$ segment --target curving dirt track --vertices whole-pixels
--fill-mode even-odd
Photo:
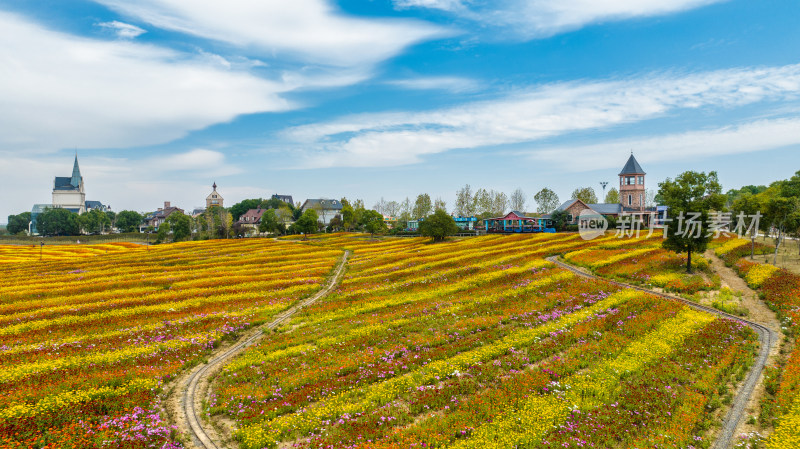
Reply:
[[[197,367],[178,381],[177,390],[173,395],[179,397],[179,406],[175,407],[176,419],[180,427],[185,427],[190,434],[195,447],[207,449],[220,449],[226,447],[221,438],[215,430],[205,426],[201,419],[202,400],[207,396],[209,387],[209,380],[224,366],[227,361],[258,341],[264,334],[263,329],[271,330],[277,327],[301,309],[328,295],[339,283],[344,273],[350,251],[345,251],[334,274],[328,281],[324,288],[312,296],[306,299],[280,314],[269,324],[250,333],[231,346],[223,349],[209,359],[208,363]]]
[[[550,256],[547,260],[578,275],[589,278],[602,280],[621,287],[638,290],[659,296],[669,300],[681,302],[692,308],[737,321],[751,328],[758,333],[760,346],[758,356],[733,401],[730,409],[724,420],[717,439],[711,449],[729,449],[733,444],[735,431],[745,412],[746,407],[758,384],[770,353],[779,340],[778,334],[767,326],[726,313],[713,308],[701,305],[679,297],[651,290],[641,287],[611,280],[596,276],[579,268],[558,260],[556,256]]]

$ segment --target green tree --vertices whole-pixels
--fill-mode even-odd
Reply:
[[[143,216],[137,212],[128,210],[123,210],[117,214],[116,219],[116,227],[122,232],[134,232],[142,222]]]
[[[552,212],[559,206],[560,202],[557,194],[553,191],[545,187],[536,194],[534,198],[537,204],[537,212],[543,214],[547,214]]]
[[[355,222],[355,211],[353,207],[350,203],[346,198],[342,198],[340,202],[342,203],[341,218],[342,216],[342,224],[345,230],[351,230]]]
[[[337,232],[341,230],[343,226],[343,222],[342,218],[340,214],[336,214],[330,221],[328,226],[329,232]]]
[[[459,231],[454,219],[448,214],[442,210],[438,210],[419,224],[420,234],[428,237],[432,237],[434,242],[444,241],[447,236],[455,234]]]
[[[712,236],[709,230],[709,212],[714,211],[720,211],[726,200],[725,196],[721,194],[721,189],[716,172],[712,171],[707,174],[702,172],[687,171],[677,176],[674,181],[669,178],[659,184],[659,193],[668,209],[671,220],[667,222],[665,231],[666,237],[662,244],[663,248],[679,253],[687,252],[687,273],[691,273],[691,252],[704,252]]]
[[[620,203],[620,199],[619,192],[616,188],[611,188],[606,195],[604,202],[610,204],[618,204]]]
[[[276,198],[271,198],[267,200],[263,200],[260,204],[261,209],[280,209],[283,207],[288,207],[292,212],[295,208],[293,204],[287,203]]]
[[[171,229],[173,233],[173,241],[177,242],[189,239],[191,236],[191,227],[192,221],[191,217],[178,211],[175,211],[169,215],[167,222],[169,229]]]
[[[263,233],[275,233],[278,229],[278,218],[274,209],[267,209],[263,214],[261,218],[261,222],[259,225],[259,231]]]
[[[599,202],[596,193],[592,187],[585,187],[576,189],[572,193],[571,198],[580,200],[586,204],[595,204]]]
[[[229,211],[232,217],[232,221],[237,221],[241,215],[245,214],[248,210],[257,208],[265,201],[259,197],[258,199],[246,199],[239,202],[230,207]]]
[[[29,228],[29,224],[31,220],[31,212],[23,212],[17,215],[9,215],[6,229],[9,234],[17,234],[21,232],[27,232]]]
[[[159,226],[157,231],[156,236],[155,244],[159,244],[163,243],[168,242],[170,230],[170,226],[168,222],[164,222]]]
[[[738,196],[733,203],[731,209],[734,220],[740,214],[751,217],[762,210],[762,202],[760,196],[748,192]],[[756,234],[758,233],[758,229],[753,226],[750,233],[751,243],[751,261],[754,257],[754,246]]]
[[[427,193],[418,195],[413,208],[412,214],[413,218],[417,219],[424,218],[431,214],[433,210],[433,207],[430,196]]]
[[[66,209],[60,208],[47,208],[37,216],[37,229],[40,234],[45,235],[80,235],[79,215]]]
[[[456,198],[454,210],[454,214],[464,217],[469,217],[475,215],[476,202],[469,184],[466,184],[463,188],[459,189],[456,194]]]
[[[552,212],[551,217],[552,224],[553,228],[560,232],[565,230],[568,220],[568,213],[563,210],[557,210]]]
[[[774,238],[775,242],[775,247],[773,265],[777,265],[777,257],[779,248],[787,230],[793,231],[797,228],[796,217],[796,213],[798,209],[798,199],[795,197],[788,197],[778,196],[769,199],[766,204],[764,217],[766,222],[771,224],[772,228],[776,231]]]
[[[101,233],[105,231],[105,228],[111,226],[111,221],[107,214],[96,209],[93,209],[80,215],[79,218],[80,227],[87,233]]]
[[[380,233],[386,231],[388,228],[384,220],[382,214],[374,210],[366,210],[362,215],[361,220],[361,224],[367,232],[371,234],[372,239],[376,233]]]
[[[307,234],[312,234],[316,232],[318,228],[318,216],[316,212],[312,209],[308,209],[295,221],[294,226],[297,231],[304,234],[304,240],[308,239],[307,238]]]

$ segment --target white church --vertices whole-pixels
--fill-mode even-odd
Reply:
[[[32,209],[32,221],[31,232],[36,234],[36,217],[47,208],[63,208],[75,213],[80,214],[95,209],[105,212],[111,210],[110,206],[107,206],[98,201],[86,201],[86,197],[83,178],[80,171],[77,154],[76,153],[71,177],[55,177],[52,193],[52,200],[51,204],[35,204]]]

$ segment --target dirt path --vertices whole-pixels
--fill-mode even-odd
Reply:
[[[713,449],[725,449],[733,447],[739,426],[756,394],[757,387],[762,386],[762,380],[764,368],[770,355],[776,352],[778,347],[778,340],[782,334],[772,330],[772,328],[753,321],[743,319],[709,307],[701,305],[679,297],[640,287],[599,277],[559,260],[554,256],[550,256],[547,260],[584,277],[602,280],[625,288],[637,290],[653,294],[670,300],[682,302],[690,307],[740,322],[750,327],[758,333],[760,345],[759,354],[735,397],[718,433]],[[759,402],[755,400],[756,407]]]
[[[771,329],[776,337],[774,343],[770,349],[766,364],[768,366],[774,366],[779,355],[779,351],[785,337],[780,328],[780,323],[774,312],[768,308],[764,302],[759,299],[758,294],[749,287],[744,280],[740,277],[709,249],[704,255],[711,263],[711,267],[720,277],[722,287],[727,287],[732,290],[742,292],[742,305],[748,310],[750,319]],[[743,412],[748,416],[759,416],[759,404],[765,393],[763,374],[758,378],[758,383]],[[736,428],[734,435],[753,432],[761,430],[754,425],[741,420]]]
[[[264,333],[263,329],[270,330],[276,328],[301,309],[328,295],[339,283],[343,276],[350,251],[345,251],[334,274],[323,289],[277,316],[272,322],[265,326],[251,330],[237,341],[223,346],[210,356],[208,362],[178,377],[168,388],[167,409],[181,433],[190,435],[191,441],[186,442],[189,447],[208,449],[218,449],[230,447],[229,435],[222,435],[207,422],[203,422],[202,413],[203,403],[210,393],[210,384],[215,375],[222,369],[229,360],[260,340]]]

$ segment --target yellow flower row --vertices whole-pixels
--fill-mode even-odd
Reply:
[[[795,449],[800,447],[800,397],[796,398],[791,411],[780,419],[776,428],[766,444],[766,449]]]
[[[745,279],[748,285],[753,288],[758,288],[778,270],[777,266],[766,264],[756,264],[745,274]]]
[[[220,295],[213,295],[205,297],[195,297],[182,301],[136,307],[92,313],[84,315],[71,315],[52,319],[26,322],[0,328],[0,336],[19,334],[25,332],[45,329],[52,327],[60,327],[102,320],[108,321],[145,314],[178,311],[197,307],[212,303],[221,303],[247,299],[255,297],[253,292],[239,292],[239,293]],[[316,284],[294,286],[281,290],[281,294],[286,295],[298,294],[319,288]],[[286,308],[286,304],[277,304],[269,307]],[[266,297],[262,292],[259,297]]]
[[[590,306],[535,328],[521,330],[490,344],[457,355],[448,359],[435,361],[408,373],[368,387],[331,396],[324,401],[297,413],[282,416],[261,425],[257,424],[246,426],[240,429],[238,434],[245,448],[259,448],[274,444],[280,436],[295,430],[308,431],[318,426],[322,420],[340,416],[345,413],[354,414],[388,402],[410,388],[428,383],[433,379],[451,376],[454,372],[475,364],[487,361],[507,352],[511,348],[527,345],[558,329],[571,326],[602,310],[617,306],[641,294],[634,291],[620,291]]]
[[[403,318],[380,324],[370,325],[355,328],[342,335],[323,337],[316,340],[314,344],[305,343],[285,348],[281,350],[266,352],[262,352],[256,349],[252,349],[236,359],[226,367],[226,371],[236,371],[247,366],[259,363],[270,362],[314,351],[320,348],[329,347],[354,339],[360,338],[365,336],[384,333],[390,328],[399,327],[418,321],[418,318]],[[517,294],[539,289],[554,282],[571,278],[576,276],[570,272],[559,272],[552,275],[532,282],[526,286],[517,290]],[[455,304],[437,309],[435,315],[442,316],[456,314],[466,306],[462,304]],[[496,298],[489,296],[471,299],[469,305],[484,303],[495,302]],[[326,315],[330,320],[330,314]]]
[[[449,295],[471,288],[486,284],[509,275],[522,273],[531,269],[553,264],[540,259],[526,263],[522,266],[498,271],[487,272],[469,277],[457,283],[423,292],[418,292],[380,301],[369,302],[349,307],[340,311],[310,317],[307,324],[313,324],[350,317],[381,310],[387,307],[402,305]],[[388,284],[384,289],[394,289],[396,285]],[[375,291],[380,289],[373,287],[369,291]],[[438,274],[433,277],[438,277],[442,274]]]
[[[623,260],[631,258],[642,255],[657,249],[657,246],[653,245],[654,246],[647,246],[643,248],[627,251],[617,254],[610,256],[602,260],[600,260],[591,264],[591,268],[599,268]]]
[[[561,391],[555,396],[530,396],[518,407],[510,407],[491,421],[477,428],[471,438],[457,442],[450,447],[460,449],[494,447],[514,447],[539,440],[544,433],[560,424],[572,408],[588,409],[597,406],[619,393],[619,380],[627,374],[640,371],[653,362],[678,350],[681,343],[696,330],[716,319],[713,315],[684,308],[677,316],[660,324],[658,328],[627,346],[621,354],[594,367],[587,373],[572,376],[561,381],[559,387]]]
[[[0,410],[0,422],[34,417],[48,414],[94,400],[105,399],[128,395],[135,392],[152,390],[158,387],[158,382],[154,379],[135,379],[122,386],[116,388],[110,387],[103,387],[87,390],[75,390],[51,396],[46,397],[34,404],[21,403],[15,404]]]

